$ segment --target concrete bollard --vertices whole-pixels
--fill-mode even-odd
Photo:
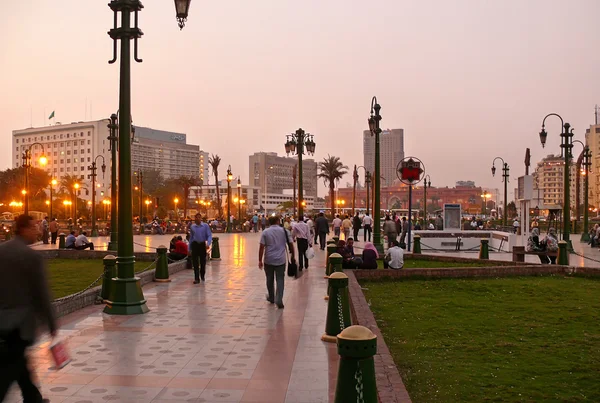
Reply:
[[[104,270],[104,274],[102,286],[101,291],[101,297],[103,300],[107,300],[110,294],[111,290],[113,286],[113,278],[117,277],[116,261],[116,257],[112,255],[108,255],[103,258]]]
[[[414,244],[413,245],[413,254],[421,254],[421,236],[418,234],[413,237]]]
[[[329,262],[329,257],[330,259],[331,254],[335,253],[337,246],[334,244],[330,244],[332,245],[327,245],[326,254],[326,261],[325,274],[324,278],[327,279],[330,274],[331,274]]]
[[[480,242],[479,259],[489,259],[489,240],[487,239],[481,239]]]
[[[567,242],[563,240],[562,240],[558,242],[558,256],[557,263],[560,265],[569,265],[569,261],[568,246]]]
[[[219,243],[219,238],[217,237],[213,237],[212,240],[211,255],[211,259],[214,260],[221,260],[220,254]]]
[[[348,292],[348,277],[342,272],[335,272],[330,276],[328,281],[329,285],[329,290],[330,296],[328,304],[325,332],[320,340],[327,342],[336,342],[336,336],[346,328],[351,326],[351,321]]]
[[[169,278],[168,264],[167,253],[167,247],[161,244],[157,249],[157,260],[154,279],[155,282],[172,282]]]
[[[66,247],[66,236],[64,233],[60,233],[62,234],[59,234],[59,244],[58,248],[61,249],[65,249]]]
[[[366,327],[355,325],[344,329],[337,337],[337,349],[340,356],[338,373],[334,403],[360,402],[369,403],[377,403],[378,399],[374,363],[373,357],[377,352],[377,337]]]

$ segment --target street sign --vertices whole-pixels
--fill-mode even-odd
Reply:
[[[418,158],[412,157],[407,157],[402,160],[398,165],[397,170],[397,175],[401,182],[408,185],[412,185],[417,183],[421,181],[424,173],[422,162]]]

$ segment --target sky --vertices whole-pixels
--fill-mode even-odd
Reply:
[[[145,0],[139,26],[145,34],[139,42],[139,56],[145,61],[132,64],[132,112],[135,125],[187,133],[189,142],[222,157],[222,164],[248,182],[248,155],[260,151],[284,153],[285,136],[300,127],[315,136],[317,161],[334,154],[350,167],[363,164],[362,133],[367,127],[371,98],[377,95],[383,118],[380,127],[405,129],[405,155],[421,158],[434,186],[453,186],[457,180],[472,180],[481,186],[502,189],[501,176],[492,177],[490,170],[493,157],[502,156],[511,167],[511,191],[524,171],[525,148],[531,148],[532,166],[545,155],[560,152],[560,120],[549,118],[546,126],[549,133],[547,147],[542,150],[538,135],[544,115],[557,112],[575,128],[575,138],[584,141],[585,129],[594,123],[594,106],[600,103],[600,0],[436,0],[430,1],[396,0],[316,0],[192,1],[187,25],[181,32],[176,24],[173,0]],[[66,122],[106,118],[118,108],[119,66],[107,64],[112,57],[112,41],[107,34],[114,21],[106,0],[24,0],[0,1],[0,90],[0,169],[8,168],[12,155],[11,130],[49,124],[48,115],[55,110],[57,121]],[[319,195],[326,194],[321,183]],[[352,180],[349,174],[341,184]]]

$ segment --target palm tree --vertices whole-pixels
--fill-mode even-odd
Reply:
[[[75,175],[66,174],[66,175],[62,177],[60,181],[59,186],[60,191],[69,193],[71,201],[74,205],[73,209],[75,209],[77,198],[75,186],[77,184],[79,185],[79,189],[82,190],[87,189],[85,185],[82,184],[82,181],[79,176]],[[77,211],[74,211],[74,216],[77,216]]]
[[[331,213],[333,218],[335,206],[335,184],[339,182],[344,175],[348,173],[348,167],[341,162],[339,157],[332,156],[328,155],[323,161],[319,162],[318,167],[319,171],[318,178],[323,178],[325,185],[329,186],[331,209]]]
[[[191,187],[200,185],[201,180],[192,176],[181,176],[175,180],[179,187],[182,188],[183,192],[184,216],[184,220],[187,219],[187,212],[189,192]]]
[[[221,161],[221,158],[217,155],[213,154],[209,159],[209,165],[211,166],[213,173],[215,177],[216,186],[217,208],[218,206],[219,217],[223,216],[220,193],[219,189],[218,170],[219,165]]]

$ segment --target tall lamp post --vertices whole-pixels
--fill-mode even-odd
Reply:
[[[238,221],[240,224],[241,226],[241,181],[239,176],[237,180],[238,199]]]
[[[485,191],[481,194],[482,202],[482,218],[487,215],[487,201],[492,196],[489,192]]]
[[[140,171],[134,173],[137,177],[138,186],[139,194],[139,219],[140,223],[139,232],[140,235],[143,234],[143,225],[142,221],[143,209],[143,173],[140,169]]]
[[[588,145],[585,144],[578,140],[573,140],[573,143],[577,142],[583,146],[583,161],[581,165],[583,166],[584,184],[584,218],[583,229],[582,234],[580,240],[586,242],[590,241],[588,224],[589,202],[589,175],[590,171],[589,168],[591,165],[591,158],[592,154],[590,150]],[[577,221],[579,218],[579,203],[576,207],[577,215]],[[579,179],[576,183],[579,184]]]
[[[119,161],[118,166],[119,178],[118,201],[119,208],[118,221],[118,242],[117,277],[113,282],[104,312],[111,314],[135,314],[146,313],[148,310],[139,279],[135,276],[134,265],[135,261],[133,243],[131,165],[131,39],[134,43],[134,61],[141,62],[137,53],[137,42],[143,33],[138,27],[138,13],[142,10],[143,6],[140,0],[111,0],[109,6],[114,13],[114,27],[109,31],[109,35],[113,40],[113,58],[108,63],[116,63],[117,57],[118,40],[121,40],[120,53],[120,76],[119,109],[122,119],[119,119]],[[176,16],[181,29],[185,24],[191,0],[175,0]],[[132,12],[134,16],[134,27],[131,26]],[[121,26],[118,28],[119,14]]]
[[[53,178],[50,182],[50,204],[49,202],[50,217],[52,220],[53,216],[53,187],[57,185],[57,180]]]
[[[31,165],[31,161],[32,157],[31,152],[32,147],[39,145],[42,150],[42,154],[38,160],[41,166],[45,166],[47,164],[48,160],[45,155],[44,146],[41,144],[36,142],[31,145],[24,151],[22,155],[23,165],[25,171],[25,175],[24,198],[24,214],[28,216],[29,208],[29,197],[30,191],[29,180],[29,176]]]
[[[544,117],[542,124],[542,128],[539,134],[540,140],[543,148],[545,145],[548,135],[545,129],[545,122],[548,117],[553,116],[560,118],[562,133],[560,134],[561,140],[561,153],[564,158],[564,186],[563,209],[563,240],[567,242],[568,249],[573,250],[570,238],[570,220],[571,216],[570,211],[570,188],[569,184],[570,178],[570,160],[572,157],[571,150],[573,146],[572,139],[574,135],[570,124],[565,122],[561,116],[555,113],[550,113]]]
[[[304,199],[303,186],[303,174],[302,157],[306,149],[307,154],[314,155],[316,144],[314,141],[314,136],[304,131],[303,129],[299,128],[296,132],[289,135],[287,135],[287,140],[285,144],[285,150],[287,155],[294,154],[298,154],[298,217],[303,216],[303,203]],[[294,201],[294,208],[297,202]]]
[[[375,147],[374,188],[373,215],[374,215],[373,238],[374,245],[381,255],[383,252],[383,245],[381,241],[381,227],[380,218],[381,214],[380,195],[380,181],[381,177],[380,166],[380,135],[382,131],[380,128],[380,122],[383,118],[380,114],[381,106],[378,104],[376,96],[372,97],[370,116],[368,120],[369,128],[372,136],[375,136]]]
[[[502,163],[502,172],[503,170],[502,176],[504,184],[504,192],[503,211],[502,218],[503,227],[507,227],[507,186],[509,178],[509,167],[507,163],[500,157],[494,157],[493,164],[491,169],[493,177],[495,175],[496,169],[495,165],[495,161],[499,159]]]
[[[231,182],[233,179],[233,177],[231,169],[231,165],[229,165],[227,171],[227,219],[226,217],[227,223],[227,233],[231,233],[232,230],[231,225]]]
[[[351,215],[353,216],[355,215],[356,195],[356,188],[358,180],[358,173],[357,166],[355,163],[353,173],[353,185],[352,204]]]
[[[117,169],[118,164],[117,162],[118,132],[118,114],[112,114],[110,118],[110,123],[108,124],[109,132],[109,148],[111,152],[111,184],[110,207],[111,216],[110,225],[110,239],[108,245],[108,251],[117,251],[118,245],[118,241],[117,200],[118,196]]]
[[[73,186],[75,190],[74,193],[75,198],[74,203],[74,212],[73,216],[75,221],[76,226],[77,224],[77,219],[78,221],[77,214],[77,201],[79,194],[80,183],[75,183]]]
[[[369,212],[369,186],[371,182],[371,175],[369,171],[363,166],[359,166],[355,168],[356,170],[356,176],[355,180],[358,180],[358,171],[357,173],[358,168],[362,168],[364,170],[365,174],[365,178],[366,196],[366,213],[368,216]]]
[[[97,164],[96,162],[98,158],[102,158],[102,164],[101,168],[102,172],[104,178],[106,168],[105,161],[104,157],[102,155],[98,155],[93,161],[91,165],[87,168],[92,172],[87,177],[92,179],[92,232],[91,237],[97,237],[98,233],[96,219],[96,197],[95,199],[96,190]]]
[[[428,218],[427,213],[427,190],[428,186],[430,189],[431,185],[431,182],[430,177],[427,173],[424,178],[424,225],[424,229],[427,229],[426,225],[427,223]]]

